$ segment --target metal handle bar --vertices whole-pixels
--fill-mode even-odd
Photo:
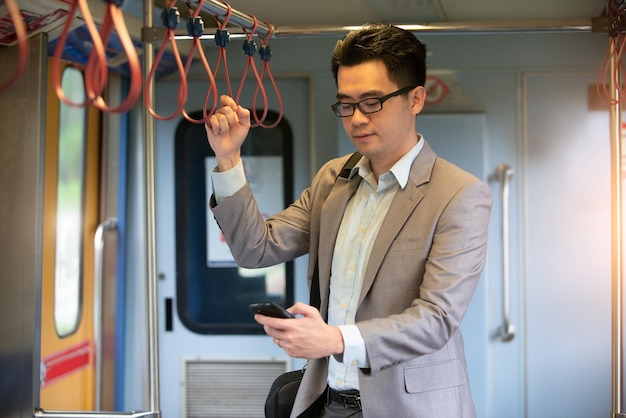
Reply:
[[[508,342],[512,341],[515,335],[515,328],[510,322],[510,293],[509,260],[509,184],[515,171],[509,166],[505,164],[501,164],[497,166],[495,176],[501,184],[502,224],[501,228],[502,240],[502,273],[503,283],[502,287],[503,299],[503,322],[497,331],[498,338],[503,342]]]
[[[103,333],[102,326],[102,322],[103,264],[104,240],[104,230],[112,230],[117,228],[117,218],[110,218],[98,225],[94,237],[94,279],[93,302],[93,332],[95,364],[95,382],[94,386],[95,400],[95,410],[101,410],[101,386],[103,363],[102,354],[103,350],[102,345]]]
[[[246,29],[250,29],[256,26],[255,33],[265,35],[275,31],[272,26],[266,22],[258,22],[255,26],[254,19],[251,15],[246,14],[234,9],[231,9],[232,11],[228,22]],[[205,0],[202,6],[203,10],[207,11],[212,14],[223,18],[228,12],[228,5],[222,1],[212,0]],[[194,0],[193,3],[198,3],[198,1]]]
[[[90,412],[68,411],[48,411],[38,408],[34,410],[33,418],[38,418],[134,418],[147,417],[157,418],[161,415],[156,412],[145,411],[143,412]]]

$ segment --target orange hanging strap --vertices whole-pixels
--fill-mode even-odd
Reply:
[[[252,16],[253,20],[253,26],[250,32],[246,32],[246,39],[244,42],[243,47],[244,53],[248,56],[243,74],[237,91],[236,102],[240,105],[240,97],[247,75],[249,68],[252,68],[257,84],[257,90],[260,90],[263,98],[264,108],[261,118],[256,119],[257,123],[251,125],[251,127],[256,127],[260,125],[268,114],[268,105],[267,96],[260,76],[255,65],[254,58],[257,48],[256,44],[252,38],[258,27],[258,21],[256,17]],[[253,101],[253,108],[255,103]]]
[[[21,14],[20,9],[15,0],[5,0],[8,10],[8,12],[12,20],[19,47],[18,61],[14,71],[10,78],[2,84],[0,86],[0,94],[10,87],[13,86],[18,79],[25,70],[28,58],[28,43],[25,25]]]
[[[615,42],[611,42],[611,46],[606,52],[596,77],[596,88],[598,97],[607,104],[614,105],[624,101],[626,91],[623,86],[623,82],[625,71],[624,64],[626,45],[626,36],[624,36],[626,16],[621,0],[609,0],[606,11],[608,22],[608,33],[610,37],[614,38]],[[612,77],[617,90],[617,98],[615,98],[609,88],[611,79]],[[611,64],[614,60],[617,64],[611,73]]]
[[[194,50],[197,50],[206,73],[209,79],[209,87],[206,94],[203,109],[203,117],[200,119],[195,119],[189,116],[185,109],[182,110],[182,114],[188,122],[199,124],[206,123],[216,110],[218,101],[218,96],[217,87],[212,72],[205,55],[201,44],[200,39],[204,30],[204,25],[203,20],[199,17],[199,13],[205,0],[200,0],[194,13],[190,16],[187,25],[188,34],[193,37],[192,43],[185,64],[185,75],[187,75],[193,58]],[[213,101],[210,110],[208,108],[209,98],[213,96]]]
[[[74,0],[71,4],[69,12],[61,33],[57,41],[57,45],[53,55],[51,73],[53,85],[58,98],[66,105],[74,107],[86,107],[92,104],[100,95],[106,84],[106,80],[108,76],[108,70],[105,51],[102,41],[85,0]],[[88,66],[97,66],[98,70],[94,70],[85,75],[85,86],[87,99],[81,103],[76,103],[67,98],[61,86],[61,69],[62,65],[61,58],[74,17],[78,8],[80,10],[87,30],[91,38],[93,45],[91,53],[88,60]],[[92,76],[97,76],[97,80],[94,80]]]
[[[265,37],[259,36],[260,41],[261,39],[261,46],[259,52],[260,57],[263,61],[263,65],[261,73],[261,78],[262,80],[266,72],[270,80],[277,97],[279,108],[279,114],[275,122],[271,124],[264,124],[259,121],[255,106],[259,87],[255,90],[253,101],[253,107],[252,111],[254,119],[262,127],[270,129],[277,126],[282,118],[284,110],[282,98],[270,68],[269,62],[272,54],[270,47],[268,44],[273,32],[273,28],[270,24],[266,23],[269,29],[268,33]]]
[[[215,44],[219,47],[219,51],[214,73],[214,78],[216,78],[219,70],[220,63],[223,62],[227,87],[228,95],[232,97],[232,88],[227,63],[226,49],[230,41],[230,36],[226,26],[232,14],[232,7],[227,3],[222,2],[227,8],[227,13],[222,23],[216,17],[216,21],[218,28],[215,34]]]
[[[101,94],[95,99],[94,105],[104,112],[119,113],[127,112],[134,106],[141,95],[142,83],[142,74],[138,56],[135,48],[125,23],[121,9],[113,0],[105,0],[108,2],[106,14],[100,31],[100,35],[104,45],[108,44],[113,28],[115,28],[128,61],[130,72],[130,87],[126,97],[117,107],[111,107],[106,103]],[[88,71],[97,71],[93,78],[97,80],[97,76],[98,66],[88,67]]]
[[[161,45],[156,55],[152,66],[145,82],[144,93],[144,100],[147,109],[152,116],[159,120],[171,120],[178,116],[182,111],[186,103],[188,95],[188,88],[185,71],[175,40],[174,30],[179,22],[180,14],[175,6],[177,0],[171,0],[167,8],[163,9],[162,18],[163,23],[166,28],[165,34]],[[169,116],[162,116],[156,113],[153,107],[150,99],[152,82],[168,43],[171,45],[172,51],[178,70],[180,77],[178,92],[178,107]]]

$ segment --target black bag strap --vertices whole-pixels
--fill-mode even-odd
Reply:
[[[310,293],[310,305],[315,307],[319,310],[321,305],[321,301],[319,281],[319,272],[318,261],[316,261],[312,278]],[[357,163],[361,158],[361,154],[355,151],[345,164],[337,177],[348,178],[351,171]]]
[[[352,170],[357,163],[361,158],[362,157],[360,153],[355,151],[347,161],[340,172],[339,176],[337,177],[348,178]]]

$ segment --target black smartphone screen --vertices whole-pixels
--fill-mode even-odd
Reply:
[[[265,302],[261,303],[257,303],[249,305],[249,308],[252,312],[268,316],[280,318],[295,318],[295,316],[287,311],[286,309],[274,302]]]

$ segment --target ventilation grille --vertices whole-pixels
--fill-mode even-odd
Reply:
[[[275,378],[286,371],[288,366],[287,359],[274,359],[263,361],[186,359],[184,363],[183,397],[185,408],[184,414],[186,418],[225,418],[230,417],[241,418],[264,417],[264,406],[266,397]]]

